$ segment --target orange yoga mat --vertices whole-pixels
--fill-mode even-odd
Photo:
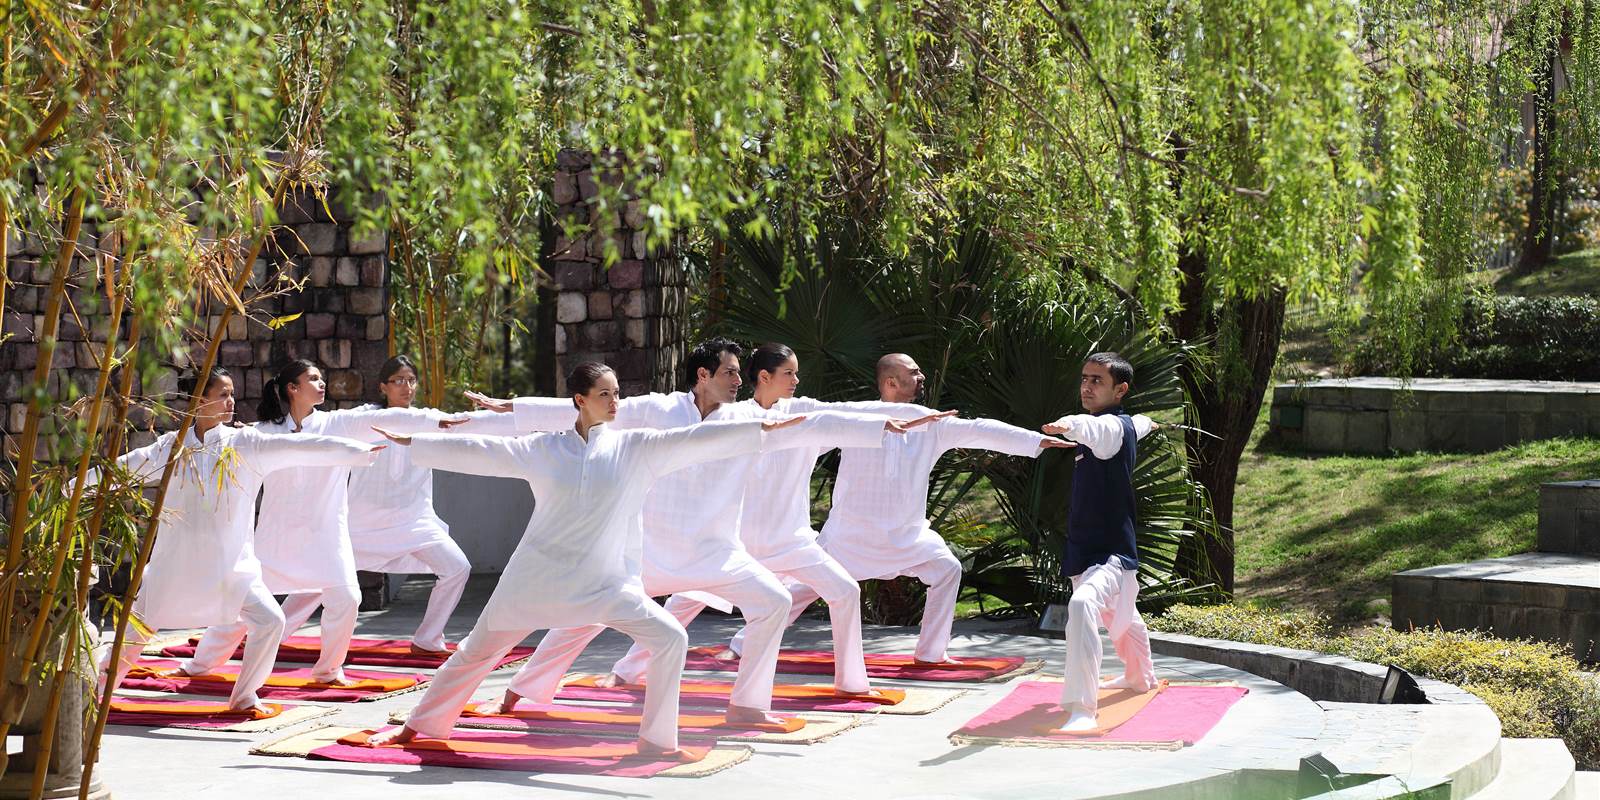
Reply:
[[[132,714],[158,714],[171,716],[234,717],[243,720],[257,720],[277,717],[285,708],[277,704],[265,704],[261,707],[249,709],[232,709],[225,703],[195,702],[175,703],[169,700],[150,700],[116,697],[111,704],[111,711]]]
[[[826,699],[845,698],[883,705],[893,705],[905,701],[906,691],[895,689],[875,689],[876,695],[839,694],[832,685],[802,684],[780,684],[774,684],[772,697],[777,698]],[[733,684],[729,682],[684,680],[681,684],[681,693],[686,695],[709,696],[731,696]],[[563,684],[568,687],[598,688],[599,676],[582,676]],[[615,687],[620,689],[643,690],[639,684]]]

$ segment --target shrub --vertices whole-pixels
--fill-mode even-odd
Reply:
[[[1457,343],[1439,350],[1414,366],[1418,377],[1568,380],[1600,380],[1600,301],[1587,297],[1507,297],[1475,297],[1466,301]],[[1375,340],[1358,345],[1350,359],[1353,371],[1363,374],[1390,374],[1396,367],[1388,350]]]
[[[1371,663],[1395,665],[1415,674],[1456,685],[1484,700],[1501,720],[1503,734],[1510,737],[1562,737],[1582,769],[1600,767],[1600,681],[1580,670],[1577,661],[1562,648],[1543,642],[1501,639],[1479,632],[1460,632],[1429,628],[1401,631],[1377,627],[1335,637],[1329,636],[1326,618],[1304,611],[1279,612],[1238,605],[1176,606],[1150,621],[1151,627],[1163,631],[1268,645],[1328,652]]]

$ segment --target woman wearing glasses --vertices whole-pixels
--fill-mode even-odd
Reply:
[[[357,570],[399,574],[431,573],[437,577],[423,617],[412,638],[412,652],[443,655],[447,650],[444,629],[464,590],[472,569],[468,558],[450,536],[449,527],[434,510],[432,470],[412,464],[409,448],[390,448],[382,452],[370,468],[351,470],[348,499],[349,533]],[[387,359],[377,375],[382,402],[362,406],[360,410],[411,408],[418,389],[418,371],[409,356],[399,355]],[[304,622],[320,603],[317,595],[295,595],[285,602],[284,610],[291,632]],[[512,435],[515,427],[501,415],[478,413],[467,428],[478,434]]]

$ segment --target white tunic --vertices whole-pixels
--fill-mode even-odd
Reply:
[[[611,424],[591,427],[587,442],[573,430],[514,438],[471,436],[420,435],[413,438],[412,461],[419,466],[472,474],[521,478],[530,483],[536,506],[525,531],[478,623],[496,631],[579,626],[605,620],[604,610],[620,601],[624,586],[640,587],[638,564],[642,511],[651,486],[662,476],[702,462],[760,451],[763,437],[759,420],[708,423],[669,431],[612,429]]]
[[[266,478],[256,529],[256,547],[266,585],[275,594],[307,593],[335,587],[356,585],[356,567],[348,530],[348,466],[329,466],[276,472]],[[303,419],[298,433],[291,417],[279,423],[261,422],[255,426],[259,432],[270,435],[293,436],[312,434],[341,436],[367,442],[379,442],[383,437],[372,430],[375,425],[400,434],[438,431],[438,421],[448,415],[427,409],[353,410],[315,411]]]
[[[931,469],[946,451],[961,448],[983,449],[1019,456],[1038,457],[1045,435],[989,419],[950,419],[916,429],[876,450],[843,448],[829,516],[818,541],[857,580],[893,577],[914,566],[940,556],[948,549],[925,516]]]
[[[654,595],[694,590],[732,583],[768,572],[743,546],[739,532],[745,483],[750,473],[751,460],[729,457],[697,465],[663,478],[652,488],[643,508],[643,555],[641,571],[646,589]],[[762,451],[817,448],[829,441],[864,449],[880,447],[884,440],[883,419],[849,414],[813,413],[804,423],[774,431],[767,437]],[[622,399],[614,425],[620,428],[676,429],[703,424],[691,393],[677,392]],[[576,413],[568,399],[529,397],[512,401],[519,427],[528,430],[554,430],[572,426]],[[703,420],[768,419],[768,413],[757,405],[724,404]]]
[[[348,439],[314,435],[286,437],[264,435],[251,428],[219,427],[210,430],[202,443],[191,429],[165,498],[163,516],[134,610],[154,628],[190,628],[237,622],[249,586],[262,575],[252,543],[254,501],[265,477],[280,469],[345,469],[370,463],[370,445]],[[177,433],[169,432],[148,446],[124,454],[117,461],[147,485],[158,483]]]
[[[356,569],[392,573],[428,573],[430,568],[412,554],[448,540],[450,527],[436,514],[433,504],[433,472],[413,464],[410,447],[392,446],[380,452],[371,466],[351,471],[348,493],[348,526]],[[516,433],[515,421],[510,415],[491,412],[477,412],[466,415],[471,421],[452,428],[452,432],[486,435],[512,435]],[[375,405],[358,409],[364,411],[383,410]]]
[[[827,421],[831,414],[821,414],[815,440],[812,446],[767,451],[749,462],[739,534],[748,552],[767,568],[780,573],[827,562],[831,557],[817,544],[817,534],[812,528],[810,510],[811,478],[817,459],[831,449],[853,445],[844,429]],[[804,397],[778,399],[769,410],[752,399],[738,403],[754,413],[780,419],[823,411],[842,411],[908,418],[921,417],[927,410],[914,405],[878,402],[830,403]]]

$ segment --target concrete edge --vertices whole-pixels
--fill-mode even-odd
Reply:
[[[1388,667],[1325,653],[1162,632],[1151,630],[1149,636],[1152,651],[1157,654],[1214,663],[1240,670],[1283,684],[1313,700],[1350,703],[1375,703],[1388,671]],[[1453,685],[1419,676],[1413,676],[1431,704],[1486,705],[1479,698]]]

